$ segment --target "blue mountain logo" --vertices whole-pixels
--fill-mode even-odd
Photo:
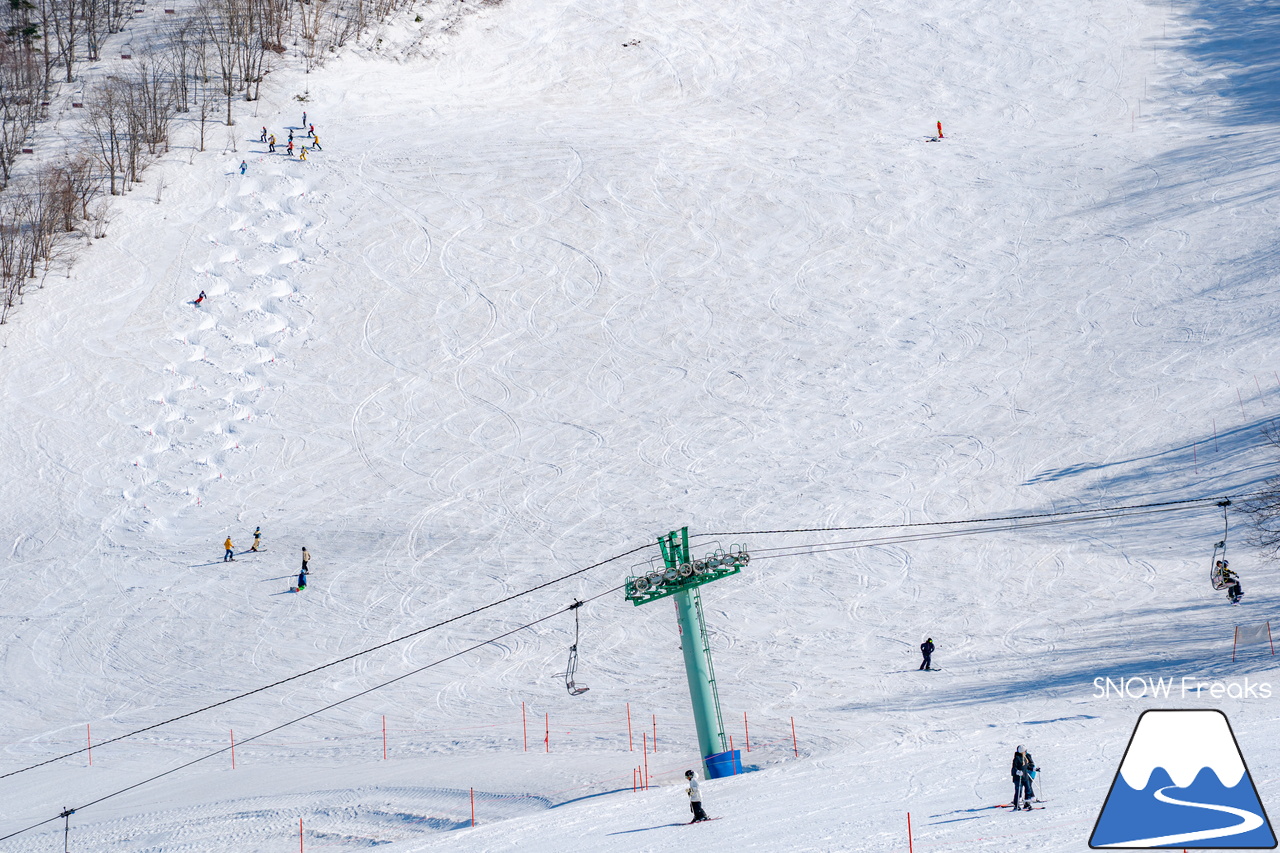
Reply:
[[[1226,716],[1217,710],[1148,710],[1140,716],[1089,842],[1090,849],[1275,849],[1278,844]]]

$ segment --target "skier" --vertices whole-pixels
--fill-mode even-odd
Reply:
[[[239,167],[240,173],[243,175],[247,172],[247,162],[243,160],[242,161]]]
[[[929,637],[925,642],[920,645],[920,649],[923,657],[919,670],[931,670],[931,656],[935,648],[934,644]]]
[[[312,147],[317,150],[322,150],[317,136],[313,136]]]
[[[268,133],[267,128],[263,125],[262,132],[260,138],[260,142],[267,142]]]
[[[234,561],[234,553],[232,540],[229,535],[224,542],[225,555],[224,553],[224,561]]]
[[[937,123],[937,127],[938,139],[944,138],[942,126],[940,119]]]
[[[300,150],[299,157],[301,161],[307,161],[307,148],[303,145]]]
[[[308,125],[307,118],[307,113],[304,111],[302,114],[302,124],[304,127]]]
[[[1243,594],[1239,576],[1233,571],[1228,568],[1228,561],[1222,560],[1217,562],[1217,567],[1220,569],[1223,582],[1228,585],[1227,590],[1229,600],[1233,605],[1238,604]]]
[[[259,549],[261,534],[261,529],[258,525],[253,534],[253,543],[250,550],[256,553]]]
[[[294,144],[292,139],[290,139],[287,146],[287,151],[289,156],[292,158],[294,149]]]
[[[291,128],[289,131],[288,138],[289,142],[292,142],[294,138],[293,130]]]
[[[308,572],[304,566],[297,579],[297,587],[298,591],[302,591],[306,589]]]
[[[276,138],[273,134],[268,137],[269,153],[274,153],[276,145]]]
[[[1022,810],[1031,810],[1030,800],[1035,798],[1032,782],[1036,771],[1036,767],[1029,752],[1025,750],[1024,746],[1018,745],[1012,762],[1011,773],[1013,782],[1015,787],[1012,807],[1015,811],[1019,809],[1019,800],[1022,799]]]
[[[302,570],[304,573],[308,571],[308,564],[311,557],[307,548],[303,545],[302,552]]]
[[[315,136],[314,124],[308,125],[308,128],[310,137],[314,138]]]
[[[201,290],[198,297],[194,302],[195,305],[200,305],[205,300],[206,296],[205,291]]]
[[[686,792],[689,798],[693,818],[689,823],[704,821],[709,819],[702,807],[700,792],[697,780],[693,770],[687,770],[685,774],[688,785]]]

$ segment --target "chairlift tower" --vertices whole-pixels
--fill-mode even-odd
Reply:
[[[687,526],[658,538],[665,569],[627,578],[626,598],[637,606],[671,596],[675,601],[687,678],[700,750],[703,757],[706,778],[717,778],[742,772],[740,750],[731,750],[725,735],[709,641],[698,587],[740,572],[750,558],[744,546],[731,546],[729,551],[717,550],[701,559],[690,559]]]

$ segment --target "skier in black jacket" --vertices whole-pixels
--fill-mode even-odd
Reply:
[[[1015,811],[1019,809],[1019,799],[1023,800],[1021,808],[1025,810],[1031,810],[1030,800],[1036,798],[1032,785],[1032,780],[1036,767],[1029,752],[1020,744],[1013,759],[1011,770],[1012,778],[1015,788],[1012,806]]]
[[[918,670],[931,670],[931,656],[935,647],[930,637],[925,642],[921,644],[920,649],[924,658]]]

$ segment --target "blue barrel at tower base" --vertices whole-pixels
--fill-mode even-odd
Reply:
[[[706,775],[708,779],[715,779],[743,773],[741,758],[741,751],[736,749],[716,754],[713,754],[705,757],[704,761],[706,769]]]

